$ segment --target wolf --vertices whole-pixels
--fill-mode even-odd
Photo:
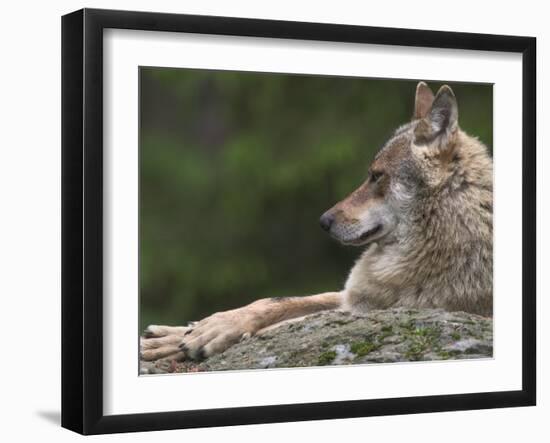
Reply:
[[[141,358],[145,360],[164,358],[200,360],[221,352],[239,341],[280,323],[323,310],[343,310],[359,313],[394,307],[415,308],[441,308],[448,311],[463,311],[492,317],[492,242],[493,184],[492,159],[485,144],[459,128],[457,99],[449,85],[443,85],[435,95],[425,82],[419,82],[416,88],[414,109],[411,121],[399,127],[379,151],[370,166],[367,178],[358,188],[323,214],[320,219],[321,227],[342,244],[362,247],[363,251],[351,270],[342,290],[307,296],[261,299],[241,308],[216,313],[196,323],[178,327],[150,325],[141,339]]]

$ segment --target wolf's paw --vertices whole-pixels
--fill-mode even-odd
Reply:
[[[182,360],[185,356],[181,351],[178,346],[181,342],[183,336],[192,330],[191,327],[178,327],[150,325],[145,330],[140,340],[140,359],[147,361],[151,361],[169,357],[175,360]]]
[[[154,338],[163,337],[171,335],[179,335],[181,336],[191,329],[191,327],[197,322],[195,322],[188,326],[179,326],[175,327],[171,326],[149,325],[143,332],[143,337],[148,338]]]
[[[179,344],[179,350],[184,354],[186,358],[199,361],[224,351],[241,340],[251,337],[258,329],[255,319],[254,310],[248,307],[217,313],[200,321],[191,327],[191,331],[185,334]]]

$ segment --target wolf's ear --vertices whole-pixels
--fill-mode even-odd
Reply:
[[[458,127],[458,108],[456,98],[452,90],[447,84],[440,88],[435,97],[429,111],[425,117],[420,121],[415,130],[415,135],[418,143],[428,143],[443,135],[445,143],[455,132]]]
[[[436,133],[440,133],[444,131],[448,133],[454,132],[456,130],[458,123],[458,108],[456,98],[453,91],[448,85],[443,85],[437,93],[428,116],[432,129]]]
[[[413,119],[421,119],[426,117],[428,113],[432,106],[434,99],[434,94],[425,82],[422,81],[417,84],[416,90],[414,110]]]

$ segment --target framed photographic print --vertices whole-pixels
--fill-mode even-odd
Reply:
[[[62,426],[84,434],[92,434],[535,405],[536,397],[535,50],[535,38],[202,16],[84,9],[62,17],[62,252]]]

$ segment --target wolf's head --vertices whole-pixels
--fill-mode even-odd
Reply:
[[[374,242],[381,243],[394,241],[396,236],[391,234],[404,225],[411,223],[411,212],[418,208],[424,198],[442,193],[446,189],[458,189],[467,178],[463,166],[465,153],[461,152],[462,139],[468,136],[459,129],[457,101],[453,92],[448,85],[442,86],[435,96],[425,82],[420,82],[417,86],[413,116],[411,122],[398,128],[376,156],[370,167],[366,181],[357,189],[322,215],[320,222],[322,227],[341,243],[353,245],[364,245]],[[407,234],[401,228],[399,238]]]

